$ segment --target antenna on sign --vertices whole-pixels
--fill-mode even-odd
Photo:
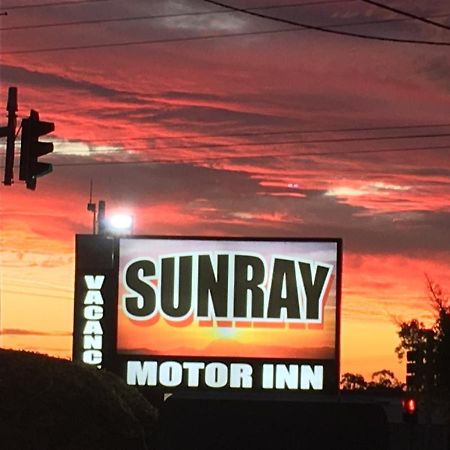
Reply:
[[[90,183],[90,191],[89,202],[87,205],[87,210],[93,213],[93,234],[96,234],[96,222],[97,218],[96,216],[97,210],[96,203],[92,203],[93,195],[93,181],[91,178]]]

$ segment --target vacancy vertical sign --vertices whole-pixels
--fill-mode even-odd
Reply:
[[[73,360],[94,367],[114,370],[114,364],[116,351],[117,295],[117,253],[116,249],[117,241],[110,237],[95,235],[77,235],[76,240],[75,286],[73,349]]]

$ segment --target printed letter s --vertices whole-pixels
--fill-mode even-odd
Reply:
[[[125,269],[124,280],[125,286],[130,293],[123,296],[123,304],[125,312],[132,318],[136,320],[142,320],[147,319],[155,313],[156,303],[156,295],[154,286],[145,279],[155,275],[155,265],[152,261],[141,259],[133,262]]]

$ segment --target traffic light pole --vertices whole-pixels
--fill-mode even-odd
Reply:
[[[8,122],[7,126],[1,128],[1,137],[7,137],[6,156],[5,161],[4,184],[10,186],[13,182],[13,174],[14,162],[16,129],[17,123],[17,116],[16,114],[18,109],[17,94],[17,87],[10,87],[8,91],[8,97],[6,110],[8,111]]]
[[[19,180],[25,181],[27,189],[35,190],[36,186],[36,179],[52,172],[52,164],[40,161],[39,158],[49,153],[53,152],[53,142],[42,142],[38,139],[54,131],[55,127],[53,122],[44,122],[39,119],[39,113],[32,109],[28,118],[24,118],[21,123],[22,133],[21,139],[20,158]],[[18,103],[17,96],[18,87],[9,87],[7,105],[8,119],[7,127],[0,127],[0,138],[7,137],[4,173],[4,179],[3,183],[8,186],[13,185],[14,173],[15,143],[16,135]]]

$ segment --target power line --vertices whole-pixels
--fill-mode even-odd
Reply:
[[[439,124],[425,124],[407,125],[389,126],[367,127],[339,128],[320,129],[292,130],[293,129],[276,131],[259,131],[235,133],[223,134],[195,135],[193,134],[177,136],[162,136],[130,137],[125,138],[128,141],[143,141],[152,139],[159,140],[199,139],[216,138],[241,137],[251,136],[272,135],[297,134],[309,134],[332,133],[358,132],[379,131],[410,129],[425,128],[435,128],[450,127],[450,123],[443,123]],[[96,142],[117,143],[117,139],[106,138],[108,139],[90,139],[89,142]],[[73,139],[65,139],[69,141],[83,142],[85,140]]]
[[[51,22],[42,24],[4,27],[0,29],[2,31],[22,30],[47,28],[85,25],[105,23],[126,22],[131,21],[160,19],[185,17],[206,15],[225,14],[230,14],[230,11],[226,11],[222,10],[189,12],[168,14],[125,17],[85,20],[62,22]],[[322,1],[316,1],[304,3],[296,3],[276,5],[270,5],[261,7],[249,8],[249,10],[264,10],[311,6],[315,5],[334,4],[348,3],[357,1],[359,0],[326,0]]]
[[[51,2],[36,4],[27,4],[6,6],[2,6],[2,9],[6,9],[10,10],[21,9],[38,8],[42,7],[65,6],[78,5],[88,3],[94,3],[108,1],[113,1],[111,0],[76,0],[72,1],[66,0],[68,1]],[[287,7],[290,6],[297,7],[321,5],[330,4],[336,4],[352,2],[359,1],[357,0],[316,0],[318,1],[305,2],[283,5]],[[273,7],[276,8],[275,4]]]
[[[54,22],[31,25],[25,25],[1,27],[0,31],[15,31],[35,29],[67,27],[73,26],[88,25],[107,23],[115,23],[130,22],[144,20],[154,20],[195,16],[225,14],[230,14],[230,11],[224,10],[219,11],[201,11],[186,13],[181,13],[125,17],[86,20],[63,22]],[[408,17],[401,19],[381,19],[365,21],[351,22],[339,24],[325,25],[325,27],[333,28],[345,28],[355,26],[405,22],[410,20]],[[298,4],[276,5],[247,9],[251,11],[277,9],[313,5],[348,2],[353,2],[359,0],[343,0],[341,1],[327,1]],[[449,13],[428,16],[436,18],[449,17]]]
[[[418,16],[412,13],[393,7],[371,0],[360,0],[361,2],[375,6],[381,9],[387,10],[404,16],[433,26],[444,29],[448,31],[450,30],[450,27],[447,26],[424,17]]]
[[[305,157],[339,156],[343,155],[362,154],[397,153],[401,153],[440,150],[450,150],[450,144],[448,145],[418,147],[396,148],[392,148],[365,150],[351,150],[337,151],[315,152],[304,152],[294,153],[290,152],[265,154],[265,155],[258,154],[250,155],[212,155],[181,161],[177,161],[166,159],[159,159],[127,161],[93,161],[77,163],[51,163],[55,167],[70,167],[126,165],[166,164],[176,164],[197,163],[208,161],[223,160],[250,159],[254,158],[263,159],[282,157],[286,159]]]
[[[31,54],[51,52],[84,50],[105,48],[124,47],[139,45],[162,44],[179,42],[198,41],[222,38],[251,36],[256,34],[261,35],[266,34],[283,33],[287,31],[299,31],[296,29],[289,30],[283,29],[281,30],[274,30],[259,32],[250,32],[236,33],[218,34],[198,36],[178,38],[172,38],[152,40],[130,41],[111,43],[85,45],[61,47],[54,47],[25,50],[2,51],[2,55],[25,54]]]
[[[427,138],[450,137],[450,133],[442,133],[438,134],[418,135],[389,136],[367,137],[337,138],[308,140],[298,139],[282,141],[272,141],[250,142],[237,143],[215,144],[206,144],[187,146],[178,146],[174,147],[170,146],[154,148],[149,150],[178,150],[213,149],[220,148],[243,147],[249,147],[275,145],[310,144],[348,143],[351,142],[369,142],[385,140],[416,139]],[[147,151],[147,148],[143,149],[131,149],[128,151]]]
[[[55,22],[32,25],[17,26],[13,26],[0,28],[0,31],[25,30],[46,28],[61,27],[85,25],[108,23],[126,22],[130,21],[149,20],[153,20],[169,18],[173,18],[206,15],[229,13],[228,11],[219,11],[215,12],[209,11],[201,11],[197,12],[185,13],[172,14],[154,15],[140,16],[126,17],[103,19],[84,20],[65,22]]]
[[[152,40],[129,41],[114,43],[97,44],[73,46],[61,47],[51,47],[38,49],[3,51],[3,55],[26,54],[46,53],[64,51],[70,51],[120,47],[125,47],[139,45],[145,45],[160,44],[218,39],[242,37],[258,35],[265,35],[290,32],[299,32],[298,28],[286,29],[252,32],[218,34],[198,36],[178,38],[172,38]],[[348,33],[344,33],[345,36],[361,37],[366,39],[391,42],[402,43],[419,44],[439,46],[450,46],[450,42],[413,40],[389,38],[374,37],[363,35]],[[326,30],[331,33],[336,34],[343,34],[336,32],[320,27],[320,30]]]
[[[218,39],[242,37],[258,35],[266,35],[290,32],[299,32],[298,26],[308,30],[322,31],[328,33],[379,41],[402,43],[419,44],[441,46],[450,46],[450,42],[432,41],[380,37],[348,32],[334,30],[331,28],[339,28],[349,26],[349,24],[326,27],[306,25],[257,13],[247,10],[241,10],[237,10],[268,19],[296,25],[296,28],[263,31],[259,31],[236,33],[228,33],[176,38],[157,39],[134,41],[127,41],[112,43],[82,45],[61,47],[51,47],[45,48],[3,51],[3,55],[8,55],[46,53],[64,51],[71,51],[132,46],[139,45],[145,45],[160,44]],[[362,25],[367,24],[367,22],[360,22],[352,25]],[[377,23],[385,22],[384,20]]]
[[[1,9],[8,10],[26,9],[33,8],[49,7],[60,6],[72,6],[89,3],[98,3],[112,0],[74,0],[72,1],[46,2],[46,3],[31,4],[13,5],[9,6],[3,5]]]
[[[394,148],[363,150],[349,150],[339,151],[317,152],[282,153],[266,155],[234,155],[226,156],[222,155],[210,156],[205,156],[201,158],[196,158],[191,160],[177,161],[166,159],[138,160],[139,161],[95,161],[76,163],[53,163],[52,165],[56,167],[66,167],[106,165],[134,165],[147,164],[188,163],[193,163],[221,159],[231,160],[238,159],[250,159],[254,158],[263,159],[280,157],[287,158],[294,158],[312,156],[318,157],[325,156],[336,156],[356,154],[374,154],[385,153],[408,152],[439,150],[450,150],[450,143],[449,145],[402,148]]]
[[[310,25],[287,19],[283,19],[271,16],[246,9],[236,7],[213,0],[203,0],[204,2],[216,5],[228,9],[261,18],[286,24],[299,26],[303,28],[322,32],[326,33],[351,37],[355,37],[368,40],[402,43],[420,44],[427,45],[450,46],[450,42],[429,41],[410,39],[404,39],[388,37],[374,36],[357,33],[343,31],[339,31],[319,26]]]

